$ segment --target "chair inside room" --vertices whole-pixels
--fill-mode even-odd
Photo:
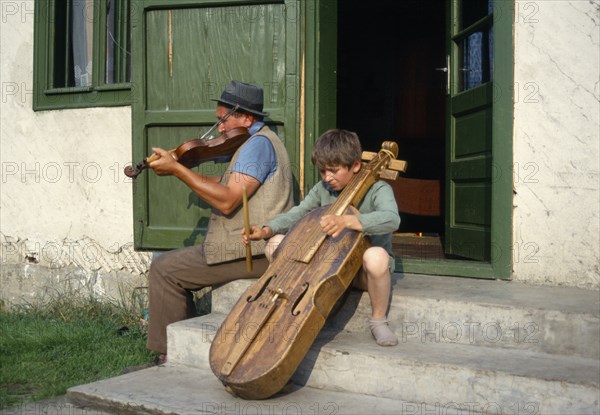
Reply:
[[[441,236],[439,230],[443,228],[442,189],[440,180],[408,178],[400,176],[395,180],[387,180],[393,189],[401,218],[403,222],[398,232],[393,235],[393,250],[398,257],[424,258],[443,259],[444,255]]]

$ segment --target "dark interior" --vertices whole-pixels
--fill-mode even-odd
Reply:
[[[398,142],[400,150],[398,158],[408,162],[408,169],[401,177],[431,181],[438,186],[436,194],[410,194],[409,190],[395,189],[398,199],[428,198],[439,204],[439,214],[433,215],[429,212],[400,209],[402,222],[398,233],[421,233],[443,239],[444,226],[443,191],[445,168],[445,72],[435,69],[446,66],[445,29],[445,3],[441,0],[378,0],[371,2],[346,0],[338,2],[338,127],[358,132],[364,150],[377,151],[385,139]],[[424,186],[412,186],[420,190]]]

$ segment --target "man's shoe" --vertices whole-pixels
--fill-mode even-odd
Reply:
[[[125,374],[152,367],[161,365],[165,363],[167,359],[165,354],[160,354],[153,359],[153,361],[148,363],[134,366],[126,367],[123,371],[122,373]]]

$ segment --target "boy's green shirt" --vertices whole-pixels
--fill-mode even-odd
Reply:
[[[383,247],[393,257],[391,233],[397,230],[400,224],[397,204],[391,186],[384,181],[380,180],[371,186],[358,207],[360,213],[356,216],[363,226],[363,233],[368,236],[372,245]],[[305,198],[299,204],[288,211],[277,216],[264,226],[268,226],[272,229],[274,234],[284,234],[299,220],[314,209],[331,204],[336,200],[340,193],[330,189],[326,183],[322,180],[313,187]]]

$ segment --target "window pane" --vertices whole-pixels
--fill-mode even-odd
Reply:
[[[54,14],[54,49],[51,88],[59,88],[88,86],[92,84],[93,25],[94,21],[93,10],[93,0],[56,0]]]
[[[52,70],[52,76],[50,88],[62,88],[75,85],[74,72],[69,68],[72,68],[72,51],[70,31],[71,25],[71,12],[70,1],[66,0],[57,0],[55,4],[54,15],[54,52],[53,56],[54,60]]]
[[[492,71],[491,59],[492,61],[491,40],[490,36],[491,32],[491,28],[487,31],[481,31],[475,32],[459,43],[459,60],[461,67],[459,66],[460,75],[459,78],[459,90],[462,91],[476,87],[491,80]]]
[[[73,49],[73,66],[75,86],[90,86],[92,83],[92,60],[93,46],[94,0],[73,0],[72,7],[72,29],[71,33]]]
[[[459,19],[459,31],[468,27],[489,14],[492,14],[493,8],[493,0],[463,0],[459,2],[459,11],[458,15]]]
[[[129,26],[130,21],[129,6],[129,0],[107,0],[107,7],[106,32],[106,74],[105,83],[110,84],[128,82],[130,81],[131,64],[131,42]]]

